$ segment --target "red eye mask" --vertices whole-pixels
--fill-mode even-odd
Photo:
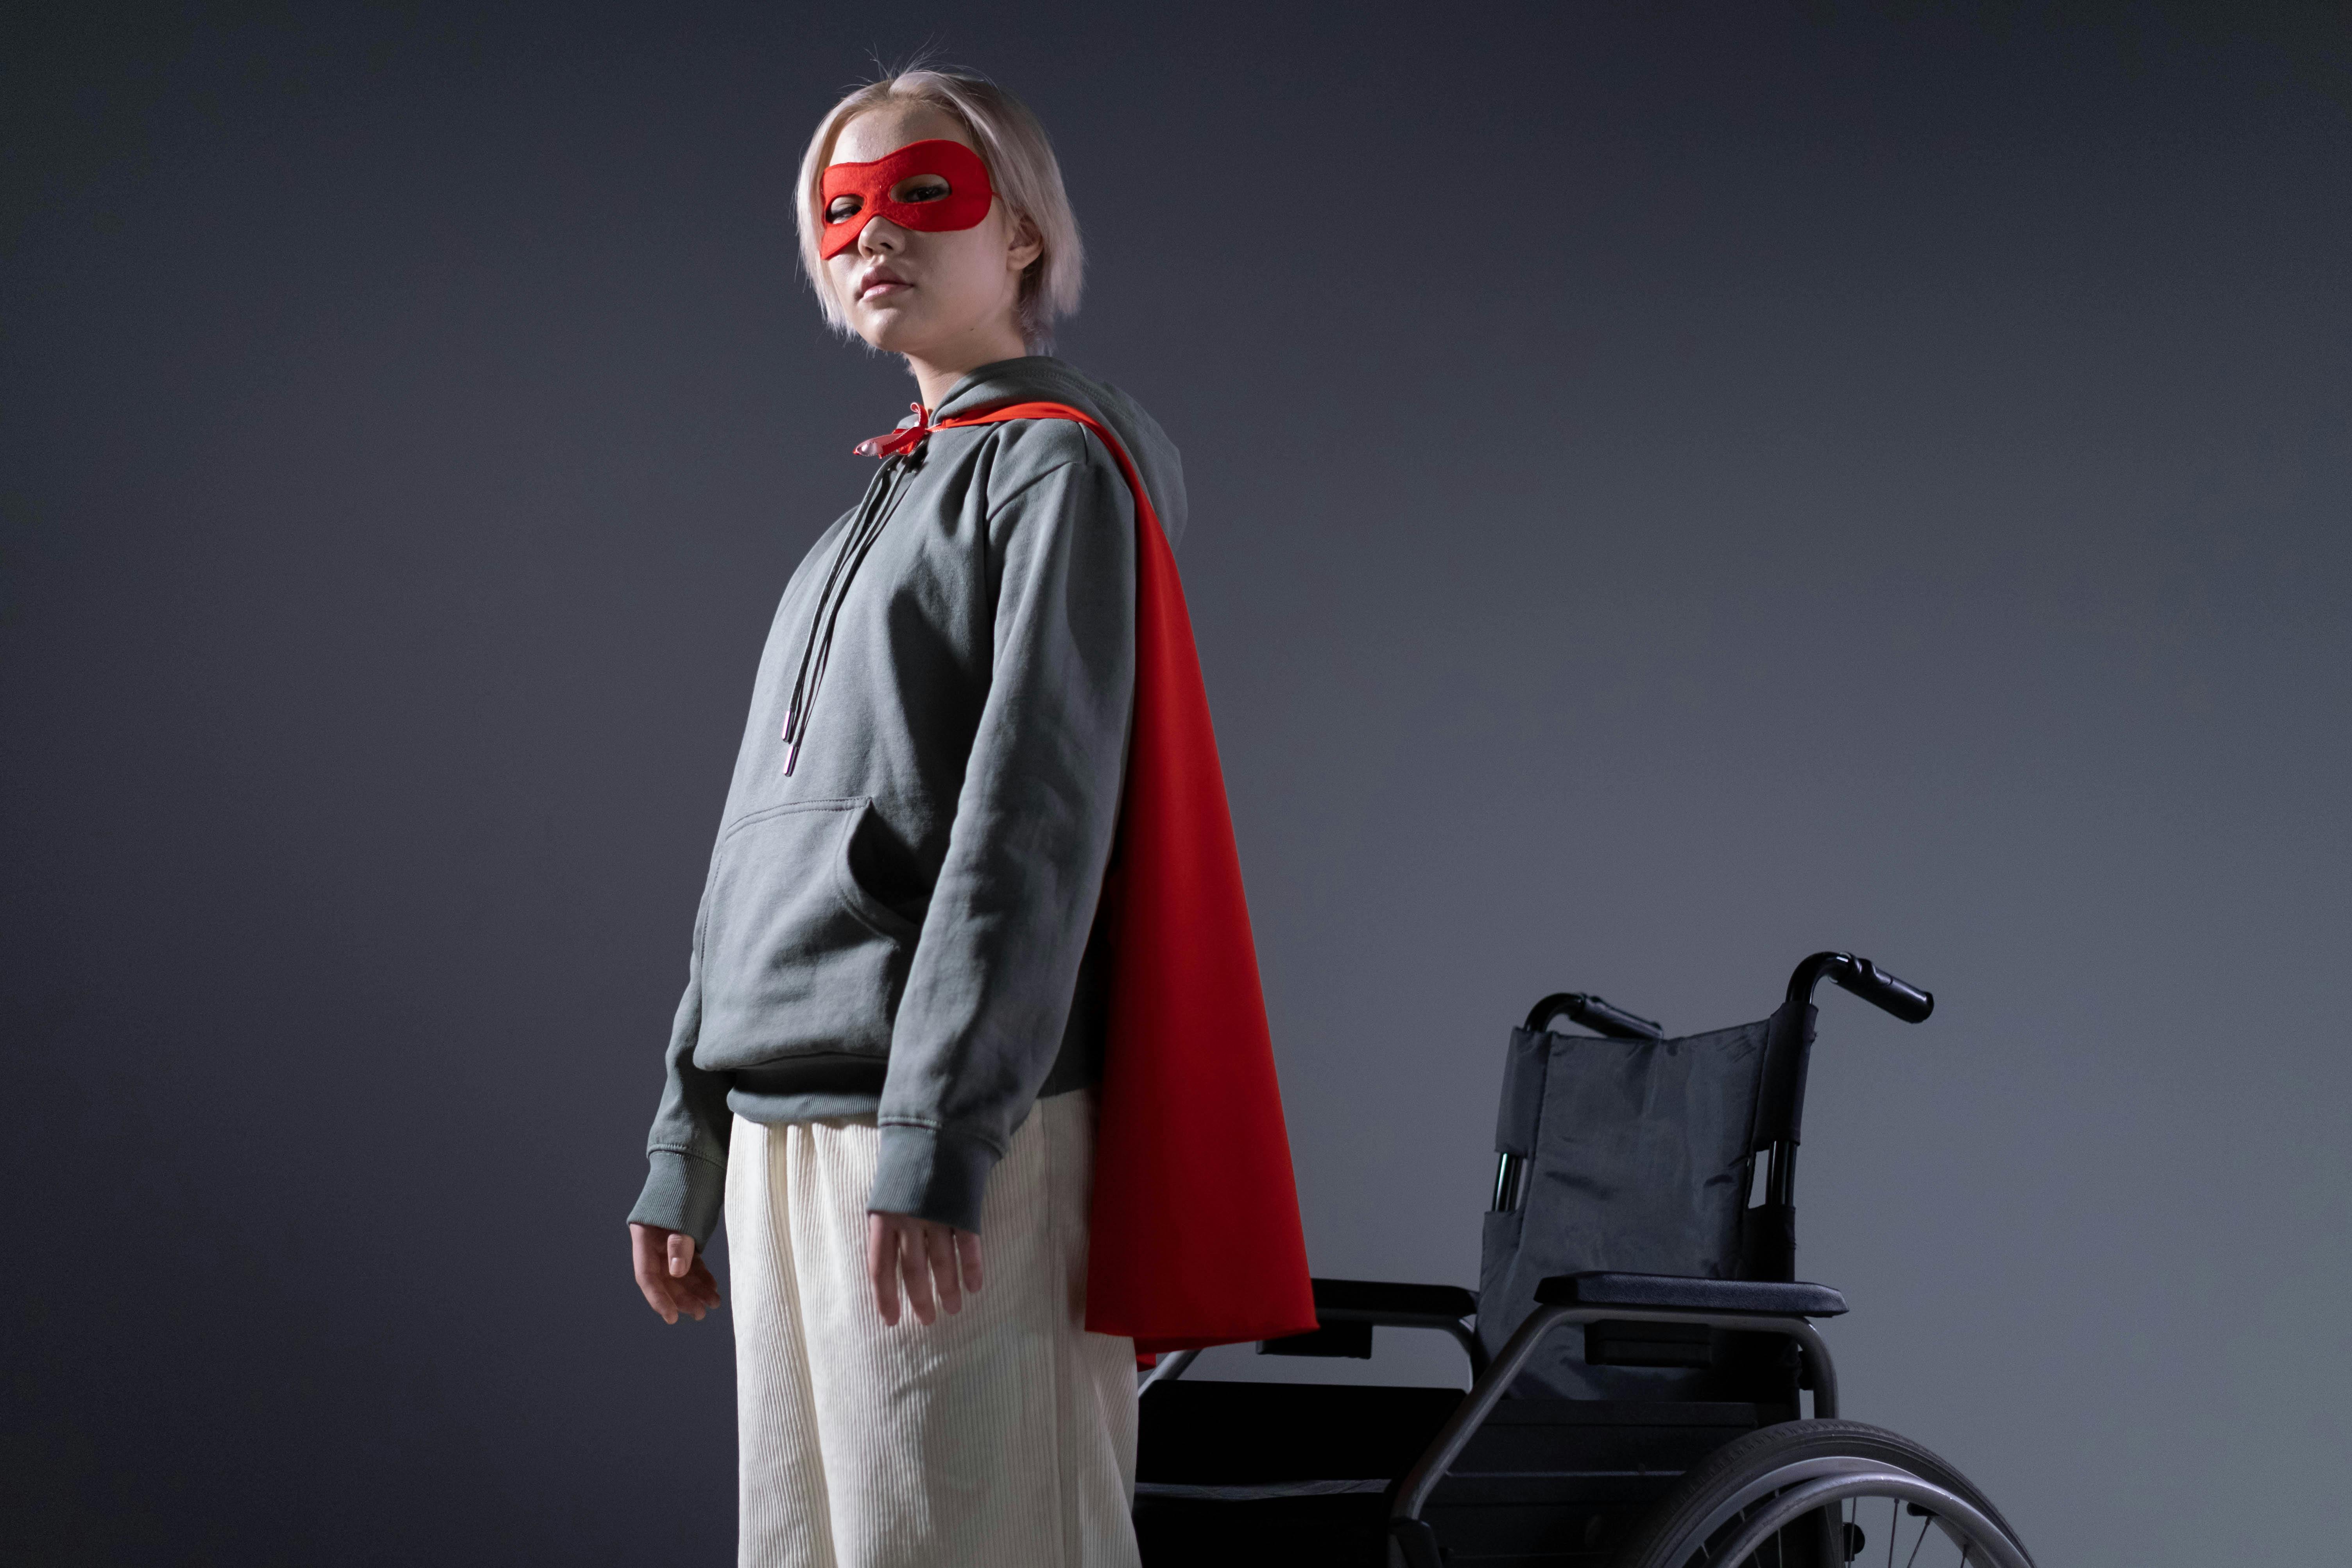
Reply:
[[[880,216],[908,230],[937,232],[961,230],[979,225],[986,216],[995,196],[984,164],[972,149],[945,139],[917,141],[873,163],[835,163],[824,169],[821,188],[824,210],[829,211],[838,196],[860,197],[858,208],[839,222],[824,222],[818,250],[827,260],[853,246],[867,223]],[[891,198],[892,187],[915,175],[934,175],[950,188],[947,196],[922,202],[903,202]]]

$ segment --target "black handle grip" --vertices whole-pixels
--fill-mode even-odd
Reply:
[[[1928,1018],[1934,1009],[1933,994],[1898,979],[1869,961],[1858,957],[1832,970],[1830,977],[1840,986],[1907,1023],[1917,1024]]]
[[[1561,993],[1546,996],[1533,1007],[1524,1026],[1528,1033],[1543,1033],[1556,1016],[1565,1013],[1573,1022],[1608,1037],[1658,1040],[1663,1038],[1663,1026],[1627,1012],[1593,994]]]
[[[1613,1037],[1663,1039],[1663,1026],[1657,1022],[1641,1017],[1607,1003],[1596,995],[1587,995],[1581,1007],[1570,1007],[1570,1016],[1586,1026]]]

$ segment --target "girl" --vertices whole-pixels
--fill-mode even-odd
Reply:
[[[881,460],[861,501],[821,537],[785,590],[767,647],[699,913],[643,1194],[630,1217],[637,1283],[667,1322],[719,1301],[702,1251],[723,1207],[730,1235],[737,1342],[743,1564],[1132,1564],[1137,1350],[1301,1331],[1314,1322],[1223,798],[1189,644],[1165,552],[1185,519],[1179,456],[1151,418],[1118,392],[1033,351],[1079,297],[1082,250],[1054,155],[1035,119],[991,83],[918,69],[859,89],[825,115],[804,156],[799,192],[803,258],[830,321],[906,361],[921,397],[911,417],[859,449]],[[1118,1174],[1151,1150],[1187,1144],[1166,1108],[1217,1095],[1217,1187],[1244,1194],[1213,1226],[1218,1261],[1199,1267],[1198,1182]],[[1153,1079],[1105,1169],[1120,1194],[1108,1223],[1093,1170],[1107,1058],[1118,1081]],[[1224,1006],[1173,1052],[1119,1020]],[[1154,1298],[1203,1292],[1236,1308],[1158,1319]],[[1259,1261],[1255,1282],[1219,1271],[1236,1250]],[[1181,884],[1189,901],[1172,915],[1144,907]],[[1189,1273],[1150,1275],[1192,1247]],[[1158,870],[1169,845],[1192,870]]]

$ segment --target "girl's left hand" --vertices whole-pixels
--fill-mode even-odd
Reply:
[[[900,1316],[899,1288],[903,1279],[908,1304],[919,1322],[928,1325],[935,1321],[937,1306],[953,1313],[961,1311],[965,1292],[978,1293],[983,1284],[979,1235],[906,1215],[869,1213],[867,1268],[875,1305],[885,1324],[896,1326]]]

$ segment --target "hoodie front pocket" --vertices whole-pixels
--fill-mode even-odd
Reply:
[[[722,1070],[804,1053],[885,1054],[917,931],[914,924],[865,890],[851,870],[850,844],[873,803],[859,797],[781,805],[746,817],[730,827],[719,842],[712,870],[701,958],[703,1016],[695,1061]]]

